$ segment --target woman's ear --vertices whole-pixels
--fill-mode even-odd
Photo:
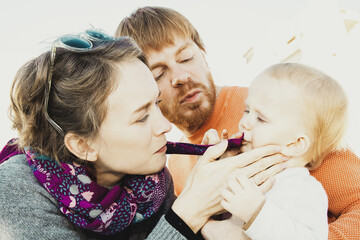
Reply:
[[[67,133],[65,136],[64,141],[65,145],[69,151],[80,159],[89,161],[93,162],[97,160],[98,152],[94,149],[88,144],[87,139],[84,138],[72,133]]]
[[[281,153],[286,156],[293,157],[298,157],[306,153],[308,150],[310,146],[311,142],[308,136],[304,134],[300,134],[293,141],[286,145],[285,149],[284,147]]]

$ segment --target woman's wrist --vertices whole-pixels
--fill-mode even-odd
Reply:
[[[198,240],[199,238],[192,230],[187,224],[187,223],[182,220],[172,209],[169,209],[165,216],[165,220],[174,228],[180,233],[187,239],[191,239]]]
[[[207,221],[209,217],[204,216],[199,210],[194,203],[194,201],[188,201],[185,199],[181,197],[181,194],[175,201],[172,207],[172,209],[189,227],[194,233],[197,233],[203,226]]]

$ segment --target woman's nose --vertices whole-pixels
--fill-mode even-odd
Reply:
[[[158,110],[159,115],[158,117],[155,121],[155,135],[159,136],[163,134],[167,133],[171,131],[172,127],[171,123],[164,117],[159,108]]]

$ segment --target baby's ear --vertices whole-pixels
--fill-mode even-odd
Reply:
[[[281,153],[286,156],[293,157],[298,157],[306,153],[308,150],[310,146],[311,142],[309,138],[306,134],[299,134],[296,138],[284,147]]]
[[[68,133],[65,135],[64,142],[66,147],[69,151],[80,159],[89,161],[93,162],[97,160],[98,154],[96,150],[89,145],[87,139],[84,138],[77,135],[73,133]]]

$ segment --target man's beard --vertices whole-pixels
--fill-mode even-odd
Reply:
[[[176,125],[179,129],[184,130],[188,130],[192,129],[195,130],[199,129],[204,122],[210,117],[213,111],[215,103],[216,97],[216,91],[212,76],[209,72],[208,75],[208,81],[211,86],[207,87],[201,83],[195,83],[191,81],[188,82],[179,88],[179,94],[169,103],[164,103],[159,105],[163,114],[170,122]],[[200,89],[205,98],[201,100],[194,103],[180,104],[180,101],[193,89]],[[203,106],[203,102],[207,102],[207,106]],[[191,114],[188,114],[189,110],[191,110]]]

